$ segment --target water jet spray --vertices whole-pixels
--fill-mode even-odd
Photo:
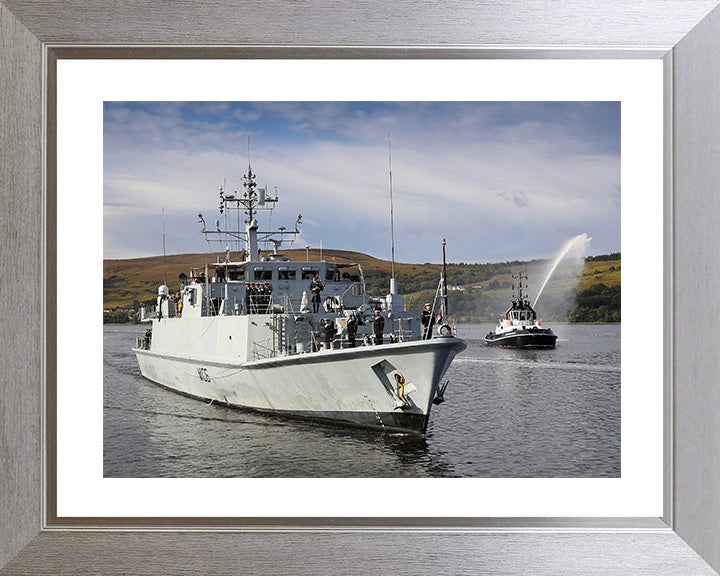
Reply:
[[[546,285],[562,260],[569,256],[580,259],[584,257],[590,242],[592,238],[584,233],[574,237],[565,243],[565,244],[558,253],[538,293],[532,306],[534,309]]]

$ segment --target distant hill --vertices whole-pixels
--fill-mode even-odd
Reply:
[[[621,279],[620,253],[586,259],[582,270],[558,268],[544,289],[538,304],[538,312],[545,319],[559,321],[620,321],[619,298]],[[548,262],[540,260],[479,264],[451,263],[447,265],[449,292],[448,298],[451,315],[462,321],[494,321],[506,309],[512,293],[512,275],[521,271],[529,276],[529,298],[533,301],[547,274]],[[192,267],[204,270],[205,263],[212,260],[212,255],[205,253],[161,256],[129,259],[110,259],[104,261],[104,308],[109,309],[156,301],[158,286],[166,282],[172,291],[180,287],[178,276],[182,273],[188,274]],[[442,265],[429,263],[421,264],[395,263],[399,291],[404,296],[407,307],[420,310],[425,302],[432,299],[436,293]],[[392,263],[362,253],[338,250],[322,250],[322,260],[341,263],[356,263],[363,267],[368,294],[379,296],[388,292]],[[281,252],[293,261],[306,261],[306,251],[302,249]],[[321,260],[320,250],[309,251],[309,260]],[[582,296],[588,289],[591,293],[582,301]],[[577,294],[581,295],[582,305],[578,306]],[[602,313],[591,311],[604,306]],[[577,312],[583,306],[585,312]]]

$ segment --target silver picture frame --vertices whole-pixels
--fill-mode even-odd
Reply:
[[[720,365],[720,340],[711,334],[717,305],[712,298],[719,274],[713,250],[720,238],[714,215],[720,214],[720,161],[720,10],[717,0],[643,0],[605,3],[504,0],[458,0],[454,2],[304,2],[225,0],[203,3],[98,0],[36,3],[31,0],[0,0],[0,242],[3,321],[0,325],[2,392],[0,407],[0,574],[259,574],[392,573],[712,575],[720,568]],[[55,212],[54,69],[59,58],[639,58],[663,60],[665,74],[664,321],[665,449],[664,512],[661,518],[407,518],[403,519],[305,518],[220,519],[200,518],[59,518],[56,513],[54,444],[56,427],[53,386],[55,365]]]

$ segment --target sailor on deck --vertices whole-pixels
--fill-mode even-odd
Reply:
[[[432,327],[434,323],[434,320],[431,308],[432,308],[431,303],[426,303],[424,309],[421,314],[421,323],[423,327],[423,339],[430,339],[432,336]]]
[[[373,344],[383,344],[384,322],[384,318],[377,309],[373,320]]]
[[[315,276],[312,281],[310,286],[311,292],[311,299],[313,306],[313,312],[318,313],[321,300],[320,292],[324,289],[323,283],[319,280],[318,276]]]
[[[327,319],[322,320],[325,324],[323,330],[323,345],[324,349],[329,349],[333,348],[333,342],[335,337],[336,331],[335,323]]]
[[[354,314],[351,314],[347,320],[347,331],[348,347],[355,347],[358,322]]]

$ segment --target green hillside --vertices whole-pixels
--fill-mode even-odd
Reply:
[[[543,290],[537,308],[541,318],[554,321],[603,322],[620,321],[620,299],[621,267],[620,254],[588,258],[581,267],[559,266]],[[534,300],[548,272],[548,261],[535,261],[481,264],[452,263],[447,265],[449,291],[448,298],[451,315],[459,321],[495,321],[506,309],[512,294],[513,275],[521,271],[528,276],[530,301]],[[192,266],[202,270],[211,257],[207,254],[184,254],[155,257],[104,261],[104,307],[108,309],[135,306],[143,302],[155,302],[159,284],[167,283],[171,291],[179,287],[178,276],[182,273],[188,274]],[[437,289],[441,268],[439,264],[417,264],[395,263],[399,290],[408,308],[420,310],[426,301],[432,301]],[[362,253],[336,250],[322,250],[322,259],[327,261],[360,264],[363,268],[368,293],[377,297],[388,292],[392,263]],[[306,261],[306,250],[287,250],[282,252],[293,261]],[[310,250],[309,260],[321,260],[320,250]]]

